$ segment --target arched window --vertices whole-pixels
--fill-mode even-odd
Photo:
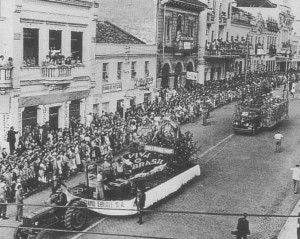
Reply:
[[[177,22],[176,32],[179,32],[177,31],[182,30],[182,16],[180,15],[178,15]]]

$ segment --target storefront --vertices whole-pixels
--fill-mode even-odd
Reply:
[[[22,132],[23,132],[25,127],[30,126],[28,127],[33,127],[37,125],[37,108],[36,106],[32,106],[30,107],[26,107],[22,113]]]
[[[72,117],[76,119],[78,119],[80,116],[80,100],[75,100],[71,101],[71,102],[69,106],[69,118],[73,118]]]

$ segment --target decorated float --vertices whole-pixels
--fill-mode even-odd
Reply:
[[[198,149],[192,139],[193,135],[189,132],[182,134],[178,125],[168,117],[159,122],[152,122],[145,120],[135,133],[136,139],[128,152],[119,157],[113,162],[106,161],[90,163],[87,169],[86,181],[72,188],[68,188],[66,192],[69,201],[70,200],[77,198],[86,203],[89,209],[101,214],[115,216],[123,216],[136,214],[135,197],[137,187],[142,188],[146,196],[145,208],[148,208],[163,199],[179,190],[185,184],[195,177],[200,175],[200,167],[198,163],[197,154]],[[98,176],[100,170],[102,179],[100,185],[103,191],[99,193],[99,180]],[[118,172],[118,167],[125,169]]]
[[[284,120],[288,117],[288,112],[289,104],[288,95],[287,91],[283,91],[283,95],[274,97],[270,91],[268,84],[263,80],[260,85],[251,88],[248,93],[248,96],[243,99],[236,104],[234,116],[234,120],[232,125],[234,133],[243,132],[248,132],[254,134],[261,128],[272,128],[278,123]]]

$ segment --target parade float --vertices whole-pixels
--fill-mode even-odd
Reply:
[[[86,181],[74,187],[67,189],[66,194],[69,200],[79,199],[86,204],[89,209],[96,212],[104,215],[117,216],[123,216],[136,214],[136,207],[134,203],[137,187],[142,188],[146,196],[145,208],[148,208],[158,202],[179,190],[185,184],[200,174],[200,167],[196,156],[198,149],[192,139],[193,135],[189,132],[182,134],[179,125],[167,117],[162,121],[154,124],[150,123],[145,120],[142,125],[137,131],[136,139],[128,152],[117,158],[116,162],[101,162],[91,163],[88,168],[86,177]],[[97,190],[97,176],[96,174],[99,169],[103,170],[104,199],[100,199]],[[119,163],[124,164],[124,175],[121,177],[117,177],[112,170],[113,165]],[[108,166],[112,163],[112,169]]]
[[[269,89],[269,86],[263,81],[260,85],[252,87],[247,96],[241,100],[237,102],[235,109],[234,118],[232,125],[234,133],[242,132],[251,133],[252,135],[256,134],[259,129],[266,128],[271,128],[288,117],[288,112],[289,104],[288,95],[287,91],[283,91],[282,95],[278,96],[273,96]]]

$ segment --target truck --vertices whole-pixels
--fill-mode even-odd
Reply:
[[[288,110],[289,106],[288,95],[286,91],[284,91],[282,96],[273,97],[272,94],[268,94],[251,97],[245,99],[237,102],[235,109],[234,115],[234,119],[232,125],[233,130],[235,134],[244,132],[245,133],[249,133],[255,135],[257,131],[263,128],[271,128],[288,117]]]

